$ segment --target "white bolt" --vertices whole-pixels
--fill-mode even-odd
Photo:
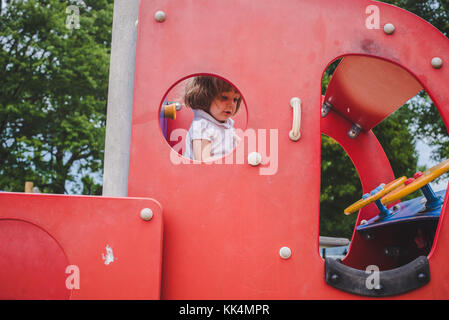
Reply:
[[[434,57],[431,61],[432,66],[436,69],[440,69],[442,67],[443,63],[442,59],[438,57]]]
[[[164,22],[166,18],[166,16],[165,12],[161,11],[157,11],[154,16],[155,20],[158,22]]]
[[[389,35],[393,34],[395,30],[395,28],[393,24],[389,23],[385,24],[384,28],[384,32]]]
[[[253,166],[257,166],[258,165],[262,162],[262,158],[260,154],[256,152],[253,152],[248,155],[248,163]]]
[[[361,219],[360,225],[363,225],[368,223],[367,220],[363,219],[362,221]]]
[[[140,215],[140,216],[143,220],[148,221],[152,219],[153,215],[153,214],[152,210],[148,208],[145,208],[141,210]]]
[[[288,247],[283,247],[279,250],[279,254],[281,258],[286,259],[290,258],[292,253],[290,248]]]

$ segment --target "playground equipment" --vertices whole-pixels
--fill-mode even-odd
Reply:
[[[344,1],[239,1],[149,1],[141,1],[138,26],[132,130],[127,198],[0,193],[0,297],[4,299],[22,298],[45,299],[346,299],[372,297],[448,299],[449,271],[444,267],[449,257],[449,228],[445,192],[432,193],[418,174],[405,192],[425,188],[425,197],[398,203],[404,194],[389,184],[395,177],[387,158],[371,129],[424,88],[434,102],[447,126],[449,95],[444,82],[448,80],[449,40],[431,25],[409,12],[380,2],[351,0]],[[217,163],[200,163],[182,158],[182,129],[187,129],[192,116],[188,108],[176,106],[177,90],[185,79],[201,73],[221,77],[234,85],[242,93],[243,101],[236,123],[246,141]],[[361,194],[374,193],[356,205],[357,220],[349,251],[342,261],[321,258],[319,254],[320,134],[329,135],[342,146],[354,163],[362,184]],[[321,94],[322,73],[337,58],[342,58],[323,98]],[[375,265],[379,270],[379,286],[366,287],[367,267]],[[419,249],[412,253],[409,236],[417,238]],[[378,18],[379,25],[367,23]]]

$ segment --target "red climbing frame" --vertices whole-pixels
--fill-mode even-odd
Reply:
[[[324,262],[318,252],[320,181],[320,135],[324,133],[336,139],[349,154],[358,172],[364,192],[395,177],[385,155],[370,129],[398,106],[386,106],[379,115],[372,105],[367,106],[353,96],[340,89],[335,92],[344,94],[327,117],[321,118],[321,81],[324,70],[335,59],[350,55],[374,57],[386,62],[391,62],[409,72],[429,94],[447,126],[449,113],[449,94],[445,84],[449,78],[449,40],[428,23],[406,11],[376,1],[292,0],[219,0],[201,1],[179,0],[142,0],[139,14],[129,184],[128,199],[30,194],[0,193],[0,298],[53,299],[349,299],[361,297],[334,289],[324,280]],[[194,74],[212,74],[226,79],[241,91],[245,104],[241,128],[267,137],[266,143],[244,149],[244,163],[237,163],[236,151],[226,156],[225,164],[183,164],[181,156],[173,151],[160,130],[160,108],[170,88]],[[428,258],[431,272],[431,281],[417,290],[393,297],[397,299],[449,299],[449,270],[446,266],[449,256],[449,223],[447,217],[446,196],[433,248]],[[363,268],[375,255],[368,244],[354,234],[349,254],[343,262],[348,266]],[[288,137],[292,126],[293,110],[289,104],[292,97],[299,97],[302,102],[301,138],[295,142]],[[368,29],[366,25],[368,5],[379,9],[380,29]],[[79,267],[80,288],[67,289],[67,266]],[[265,147],[268,151],[261,166],[248,166],[246,155]],[[356,119],[352,115],[364,118],[364,129],[355,140],[346,135]],[[372,205],[360,211],[357,223],[376,214]],[[141,220],[140,213],[144,207],[151,209],[154,215],[150,221]],[[430,65],[432,57],[439,57],[446,63],[439,70]],[[164,22],[155,22],[154,13],[161,9],[168,15]],[[290,247],[292,256],[283,260],[279,254],[280,247]],[[381,27],[392,22],[396,28],[392,35],[387,35]],[[345,114],[345,103],[351,103],[349,115]]]
[[[322,130],[341,143],[354,162],[365,191],[395,177],[382,150],[372,132],[364,132],[353,142],[344,137],[351,125],[347,120],[326,118],[321,129],[321,77],[328,64],[344,55],[361,55],[381,58],[405,69],[427,90],[447,124],[449,94],[443,84],[449,75],[447,67],[433,69],[430,62],[435,55],[449,62],[449,40],[428,23],[401,9],[375,1],[273,1],[210,1],[204,2],[155,0],[141,2],[137,46],[135,86],[129,183],[129,194],[133,196],[152,196],[164,206],[164,241],[162,299],[310,299],[359,298],[330,287],[324,280],[324,263],[318,252],[320,180],[320,137]],[[226,79],[241,91],[246,105],[247,123],[244,129],[263,130],[276,129],[278,134],[278,151],[277,172],[272,175],[260,175],[260,169],[270,166],[253,167],[247,164],[176,164],[170,160],[171,148],[162,135],[159,125],[159,108],[170,88],[182,80],[194,74],[212,74]],[[448,272],[442,261],[448,260],[449,229],[444,208],[434,247],[429,259],[433,279],[427,286],[396,298],[448,298]],[[289,103],[292,96],[302,99],[301,139],[295,143],[289,139],[293,114]],[[366,29],[367,8],[371,4],[379,9],[380,29]],[[356,256],[364,250],[354,244],[344,263],[363,266]],[[279,249],[284,245],[292,249],[292,256],[285,260],[279,257]],[[153,16],[158,9],[164,11],[167,17],[164,22],[157,22]],[[393,23],[396,28],[393,35],[384,34],[383,26],[387,23]],[[367,207],[358,217],[372,215]],[[237,151],[224,160],[232,163]],[[378,121],[395,110],[390,108]],[[256,150],[245,150],[245,160],[248,153]]]

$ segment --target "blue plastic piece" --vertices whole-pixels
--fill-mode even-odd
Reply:
[[[373,195],[383,190],[384,189],[382,185],[380,185],[374,189],[370,192],[370,195]]]
[[[164,117],[164,109],[165,108],[161,107],[160,114],[160,124],[161,130],[163,134],[165,139],[167,140],[167,133],[168,119]],[[162,104],[163,106],[166,105],[167,101],[168,100],[164,100],[163,104]]]
[[[429,210],[433,210],[437,209],[441,207],[443,203],[441,199],[442,198],[437,197],[435,193],[428,183],[426,185],[421,188],[421,190],[423,193],[427,201],[426,204],[426,209]]]
[[[389,209],[384,206],[381,202],[381,199],[379,199],[374,202],[379,210],[379,218],[383,219],[389,216],[391,212],[390,211]]]
[[[372,218],[365,224],[357,226],[356,230],[359,231],[366,230],[392,224],[421,220],[438,220],[441,212],[441,207],[429,210],[423,202],[424,196],[423,196],[402,202],[396,205],[397,209],[391,212],[388,216],[381,218],[380,215]],[[435,196],[440,199],[444,199],[446,190],[435,192]]]

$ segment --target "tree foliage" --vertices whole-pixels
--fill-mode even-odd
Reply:
[[[0,190],[22,192],[25,180],[33,181],[44,192],[58,193],[91,192],[98,193],[99,185],[92,177],[102,173],[105,132],[105,125],[113,4],[113,0],[60,1],[56,0],[18,0],[3,2],[0,24]],[[79,29],[68,28],[68,19],[74,13],[65,11],[69,5],[76,5],[79,10]]]

